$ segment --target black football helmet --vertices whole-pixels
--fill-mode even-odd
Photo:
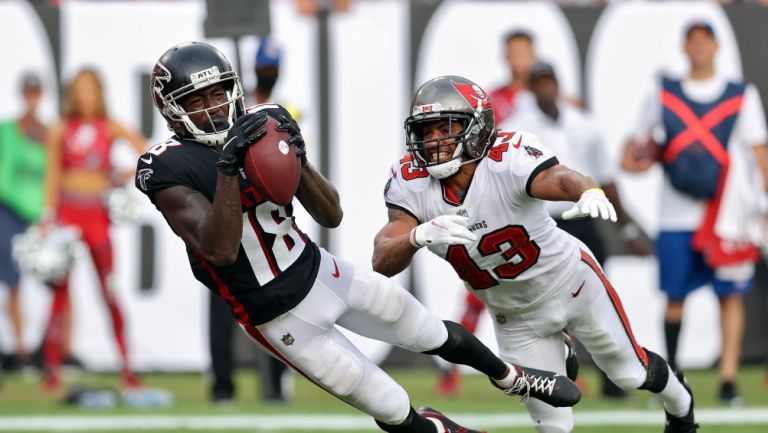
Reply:
[[[426,168],[430,175],[440,179],[454,175],[463,164],[475,161],[486,155],[496,135],[494,113],[486,92],[474,82],[460,76],[441,76],[430,80],[423,84],[416,92],[411,103],[411,115],[405,120],[406,142],[408,151],[413,155],[412,162],[414,166]],[[436,120],[445,120],[450,123],[459,122],[463,128],[461,133],[444,137],[436,140],[423,140],[423,123],[432,122]],[[426,151],[439,151],[441,147],[451,146],[456,143],[455,149],[447,158],[430,161]]]
[[[151,77],[151,91],[154,103],[168,123],[168,127],[180,137],[192,139],[206,145],[215,146],[224,144],[227,132],[232,126],[237,118],[244,113],[244,94],[240,79],[225,56],[216,48],[208,44],[200,42],[186,42],[175,46],[164,53],[154,66]],[[184,97],[201,89],[219,83],[223,85],[227,93],[227,101],[219,105],[192,112],[186,112],[179,102]],[[209,127],[203,130],[193,123],[189,115],[201,112],[208,115]],[[226,121],[212,119],[209,112],[224,105],[228,105],[228,115]]]

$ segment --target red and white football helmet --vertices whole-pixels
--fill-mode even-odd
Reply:
[[[494,140],[496,131],[493,109],[487,94],[479,85],[465,78],[457,76],[441,76],[430,80],[423,84],[416,92],[411,103],[411,114],[405,122],[407,150],[413,155],[412,164],[416,167],[425,167],[430,174],[437,178],[446,178],[456,173],[462,165],[475,161],[486,155]],[[436,140],[424,140],[422,133],[424,123],[437,120],[445,120],[450,123],[459,122],[463,128],[460,134],[447,136]],[[440,148],[453,146],[455,143],[456,147],[447,159],[431,161],[427,154],[427,149],[439,152]]]

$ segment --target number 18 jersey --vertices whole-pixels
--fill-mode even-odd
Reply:
[[[253,325],[265,323],[295,307],[309,292],[315,280],[320,260],[319,248],[295,225],[292,205],[280,206],[269,201],[256,191],[243,176],[239,177],[243,227],[240,245],[235,263],[228,265],[219,265],[206,261],[199,252],[187,247],[187,254],[194,277],[228,302],[237,320],[242,324]],[[219,158],[219,150],[193,141],[175,137],[151,148],[138,159],[135,186],[148,196],[155,206],[155,193],[166,188],[181,186],[201,194],[213,203],[217,182],[216,162]]]
[[[477,235],[477,240],[467,245],[442,245],[428,246],[431,251],[449,262],[463,281],[494,310],[512,312],[522,310],[537,303],[558,289],[579,262],[579,250],[575,239],[557,227],[545,208],[545,202],[530,196],[531,181],[542,171],[559,163],[554,155],[534,134],[519,132],[499,132],[497,139],[487,156],[481,159],[463,197],[458,197],[439,180],[429,175],[425,169],[413,167],[409,155],[394,164],[384,194],[387,207],[400,210],[416,218],[420,224],[444,214],[456,214],[468,217],[468,229]]]

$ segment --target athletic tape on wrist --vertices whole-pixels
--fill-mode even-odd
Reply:
[[[415,234],[416,228],[413,228],[410,233],[409,238],[410,243],[414,248],[419,249],[422,247],[423,247],[423,245],[419,245],[415,238]]]

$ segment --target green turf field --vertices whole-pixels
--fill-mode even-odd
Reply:
[[[107,410],[92,410],[62,405],[62,395],[45,395],[37,378],[21,375],[6,376],[0,391],[0,431],[99,431],[120,432],[135,431],[164,433],[198,431],[306,432],[310,431],[371,432],[377,431],[373,423],[357,411],[316,388],[305,380],[296,378],[295,397],[286,405],[265,405],[258,402],[256,376],[245,369],[238,376],[239,399],[235,405],[221,407],[209,404],[206,398],[206,387],[203,376],[198,374],[154,374],[143,377],[147,386],[165,388],[173,392],[177,402],[172,408],[140,410],[123,407]],[[482,376],[465,376],[462,392],[452,399],[434,395],[435,372],[430,370],[398,370],[391,372],[410,394],[414,406],[428,404],[451,415],[475,428],[485,428],[494,433],[533,432],[532,428],[526,426],[527,416],[516,398],[505,397],[492,388]],[[768,433],[768,387],[764,384],[765,372],[763,368],[752,367],[743,369],[738,381],[747,404],[741,411],[717,405],[715,398],[717,382],[715,371],[690,371],[687,375],[696,395],[697,409],[702,409],[702,433]],[[584,369],[581,376],[586,386],[582,400],[576,408],[577,432],[659,433],[663,431],[661,411],[647,393],[637,392],[624,401],[608,401],[597,397],[598,382],[593,370]],[[69,381],[94,386],[118,386],[117,377],[110,375],[80,374]],[[280,422],[302,422],[310,424],[301,428],[282,429]],[[27,424],[30,420],[48,423],[44,429],[31,429]],[[141,420],[169,421],[160,427],[143,425]],[[108,421],[109,427],[99,427],[96,421]],[[330,415],[341,416],[317,420],[313,417]]]

